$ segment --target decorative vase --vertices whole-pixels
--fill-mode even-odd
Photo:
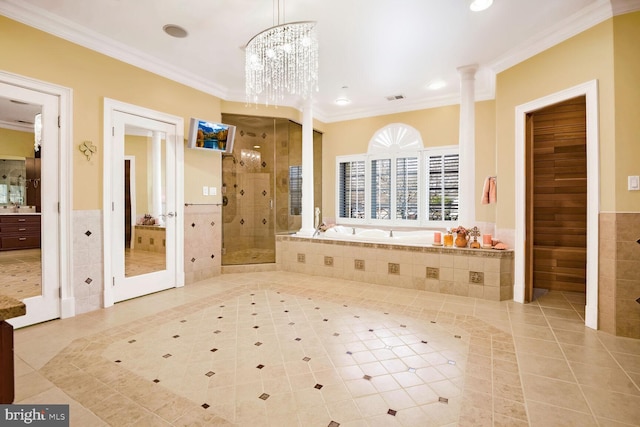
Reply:
[[[455,245],[458,247],[466,247],[468,243],[468,240],[466,234],[462,233],[458,233],[456,234]]]

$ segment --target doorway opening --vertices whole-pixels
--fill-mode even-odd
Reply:
[[[585,98],[586,118],[586,184],[587,188],[586,201],[586,287],[585,326],[598,329],[598,270],[599,184],[600,180],[599,167],[598,95],[597,80],[587,82],[516,107],[515,126],[516,135],[515,142],[515,206],[516,210],[515,247],[520,249],[514,253],[514,300],[524,304],[527,300],[527,292],[532,296],[533,291],[527,291],[528,279],[532,272],[527,263],[527,232],[531,215],[527,216],[527,201],[529,196],[526,185],[527,161],[532,160],[527,155],[527,119],[530,113],[535,112],[549,106],[582,96]]]
[[[2,218],[2,237],[0,246],[4,255],[23,263],[15,273],[20,276],[25,270],[31,270],[27,280],[32,286],[15,295],[27,305],[27,315],[8,320],[16,328],[26,326],[60,317],[69,317],[75,315],[75,305],[71,280],[71,252],[69,235],[71,206],[70,199],[71,191],[70,132],[72,120],[71,113],[71,89],[0,71],[0,98],[5,102],[2,112],[16,108],[36,108],[39,117],[33,114],[25,121],[30,129],[15,129],[3,138],[2,149],[13,150],[22,134],[26,138],[25,153],[8,153],[10,157],[22,159],[18,162],[24,165],[24,173],[20,172],[6,186],[7,203],[2,208],[8,215]],[[42,137],[40,142],[35,134]]]

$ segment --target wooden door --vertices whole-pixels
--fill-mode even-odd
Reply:
[[[531,257],[527,258],[529,276],[533,281],[528,288],[533,287],[552,290],[585,292],[586,286],[587,177],[586,127],[586,108],[585,97],[581,96],[531,113],[528,121],[531,133],[527,177],[527,235]]]

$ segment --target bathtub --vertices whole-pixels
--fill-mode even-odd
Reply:
[[[393,244],[431,245],[434,239],[433,235],[437,230],[414,230],[408,231],[404,230],[387,230],[346,226],[337,225],[318,235],[319,238],[365,242],[373,242]]]

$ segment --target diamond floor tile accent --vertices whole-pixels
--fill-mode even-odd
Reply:
[[[437,418],[439,425],[456,425],[479,387],[486,396],[487,415],[505,421],[502,413],[504,398],[493,390],[504,391],[503,380],[508,379],[509,395],[525,401],[516,353],[522,344],[511,336],[511,325],[505,328],[493,320],[443,311],[444,301],[465,301],[479,313],[491,311],[509,318],[538,308],[535,302],[525,307],[511,302],[491,304],[490,310],[483,301],[382,286],[280,272],[224,275],[199,284],[153,296],[167,299],[167,309],[145,316],[144,298],[111,308],[127,321],[125,326],[109,323],[89,334],[71,318],[55,328],[72,330],[64,342],[37,373],[63,391],[71,379],[66,372],[90,379],[100,396],[121,395],[148,417],[154,394],[182,409],[189,407],[189,417],[207,417],[189,425],[227,425],[252,426],[257,418],[266,425],[298,425],[307,413],[325,414],[314,423],[320,426],[405,424],[426,425]],[[527,411],[509,411],[513,425],[529,425]],[[79,405],[90,405],[89,396],[74,395]],[[17,330],[17,337],[29,337],[34,332]],[[289,314],[284,314],[278,301],[286,301]],[[211,334],[211,324],[224,328]],[[324,319],[331,319],[332,327],[328,331]],[[91,313],[91,319],[100,318],[101,313]],[[261,325],[253,325],[259,314]],[[36,366],[38,361],[19,365]],[[399,304],[398,299],[416,304]],[[51,326],[36,325],[34,330]]]

